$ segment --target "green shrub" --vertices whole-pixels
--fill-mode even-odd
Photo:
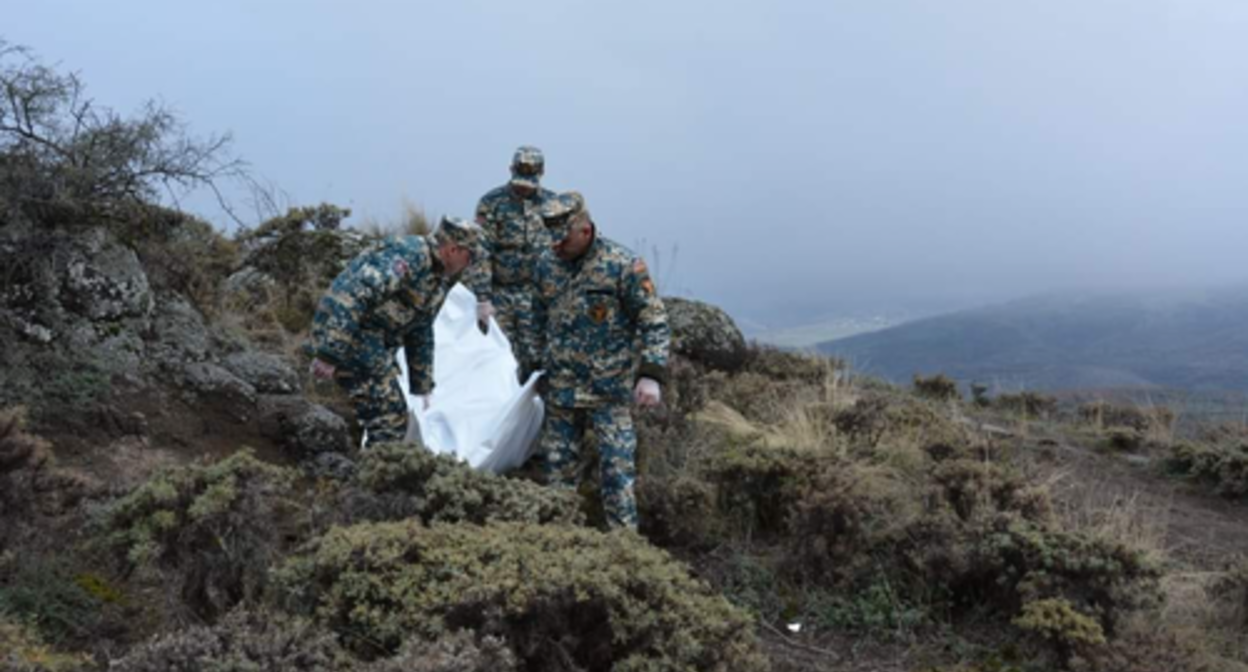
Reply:
[[[798,382],[814,385],[822,384],[828,377],[844,371],[844,364],[839,360],[823,356],[781,349],[771,346],[752,343],[747,347],[747,358],[742,370],[750,372],[776,382]]]
[[[369,242],[358,232],[340,229],[342,221],[351,215],[351,210],[323,203],[316,206],[289,208],[286,214],[268,219],[255,229],[238,235],[238,244],[245,250],[244,265],[254,268],[272,278],[279,289],[276,305],[268,306],[278,322],[290,333],[299,333],[310,325],[318,301],[326,288],[351,260],[368,246]]]
[[[833,419],[834,426],[853,443],[873,448],[877,446],[890,426],[890,418],[888,414],[889,402],[884,396],[878,394],[865,396],[856,400],[851,407],[838,411]]]
[[[999,410],[1034,419],[1046,419],[1056,414],[1058,407],[1057,399],[1052,396],[1030,391],[1024,391],[1017,393],[1008,393],[999,395],[992,400],[992,406]]]
[[[85,654],[59,653],[50,648],[36,632],[18,622],[0,615],[0,668],[6,672],[74,672],[88,669],[91,661]]]
[[[352,485],[347,492],[347,507],[352,519],[370,521],[399,520],[415,516],[425,523],[440,522],[469,522],[479,524],[503,521],[560,524],[580,524],[583,519],[579,500],[574,493],[546,487],[530,482],[476,471],[452,456],[435,454],[416,443],[374,445],[361,455]]]
[[[649,539],[662,547],[697,547],[717,543],[722,534],[722,523],[716,513],[716,498],[714,487],[702,480],[687,476],[679,476],[672,478],[648,477],[637,482],[637,495],[641,532]]]
[[[817,621],[826,627],[867,632],[909,632],[930,620],[930,615],[925,607],[911,603],[893,587],[887,578],[880,578],[869,582],[865,589],[842,595],[835,595],[814,607]]]
[[[183,603],[203,619],[215,618],[243,600],[258,597],[264,589],[268,567],[289,543],[296,512],[291,499],[296,472],[257,460],[248,449],[215,463],[187,465],[163,470],[107,509],[102,521],[104,543],[127,568],[147,567],[177,574]]]
[[[68,639],[79,640],[87,639],[100,621],[100,612],[105,600],[97,596],[83,586],[64,559],[40,557],[29,558],[10,576],[0,576],[0,615],[30,625],[37,630],[42,640],[58,644]]]
[[[344,672],[355,669],[332,633],[301,619],[294,619],[275,613],[236,611],[226,615],[216,626],[198,626],[161,636],[134,648],[121,660],[113,663],[109,669],[116,672],[242,672],[246,671],[283,672]]]
[[[1046,493],[1027,485],[1020,476],[999,464],[969,459],[949,459],[938,462],[930,468],[930,478],[941,498],[963,521],[971,521],[980,516],[993,514],[999,511],[1014,512],[1029,520],[1041,522],[1049,520],[1052,512],[1051,503]]]
[[[1211,486],[1218,495],[1230,498],[1242,498],[1248,495],[1248,444],[1224,445],[1181,442],[1172,445],[1165,467],[1171,472]]]
[[[1062,598],[1048,598],[1025,603],[1020,614],[1012,621],[1015,626],[1054,645],[1068,656],[1082,650],[1105,644],[1107,640],[1100,623],[1095,619],[1079,612],[1070,602]]]
[[[1144,553],[1113,542],[1055,529],[1011,514],[999,514],[974,532],[971,568],[969,575],[951,578],[965,593],[1011,613],[1016,613],[1027,603],[1048,599],[1063,598],[1075,609],[1096,619],[1107,635],[1112,635],[1123,617],[1135,610],[1151,607],[1160,603],[1159,581],[1162,571]]]
[[[1077,411],[1080,421],[1102,428],[1126,428],[1141,433],[1170,430],[1175,420],[1175,413],[1167,407],[1161,406],[1138,407],[1114,404],[1104,401],[1096,401],[1081,405]]]
[[[145,272],[154,286],[183,294],[204,314],[215,315],[222,304],[222,283],[239,265],[241,258],[239,246],[208,223],[184,212],[149,205],[136,212],[133,217],[118,225],[124,227],[119,232],[121,239],[134,248],[142,261]]]
[[[907,533],[908,527],[922,511],[922,499],[914,495],[913,484],[904,481],[896,471],[844,462],[822,464],[801,491],[792,516],[789,559],[794,565],[791,572],[827,585],[850,586],[865,575],[873,573],[881,554],[888,555]]]
[[[1106,437],[1105,443],[1109,450],[1121,452],[1137,452],[1144,448],[1147,444],[1146,438],[1141,431],[1126,427],[1116,427],[1109,430]]]
[[[442,525],[426,528],[414,521],[335,528],[306,547],[276,574],[290,607],[352,637],[354,642],[372,642],[388,654],[410,636],[433,638],[462,629],[501,635],[526,669],[603,669],[626,670],[689,669],[764,669],[748,618],[696,581],[677,563],[630,532],[607,534],[581,528],[504,524],[484,526]]]
[[[807,481],[816,473],[818,458],[813,452],[786,448],[776,448],[755,444],[731,446],[713,458],[704,476],[716,488],[717,510],[728,518],[736,529],[752,534],[773,535],[785,533],[795,505],[805,488]]]
[[[364,667],[362,672],[510,672],[517,669],[516,657],[500,637],[490,635],[478,636],[468,631],[459,631],[432,641],[416,638],[408,640],[393,657],[377,661]]]
[[[916,373],[913,377],[913,386],[916,393],[921,397],[938,401],[961,400],[961,395],[956,381],[941,373],[925,377]]]
[[[921,613],[966,614],[992,613],[1010,619],[1020,616],[1025,605],[1042,600],[1064,599],[1110,634],[1126,614],[1158,603],[1160,570],[1143,554],[1121,545],[1057,529],[1047,494],[1002,465],[964,457],[972,451],[954,446],[926,463],[922,474],[907,476],[887,466],[827,461],[816,466],[794,507],[786,545],[785,575],[832,592],[834,610],[822,609],[825,617],[865,624],[887,622],[886,628],[898,629],[899,622],[916,623]],[[886,585],[888,599],[858,605],[855,600]]]

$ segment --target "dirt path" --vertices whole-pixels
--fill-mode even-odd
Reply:
[[[1050,491],[1059,513],[1080,526],[1107,527],[1127,540],[1165,552],[1170,559],[1200,570],[1220,570],[1227,560],[1238,554],[1248,556],[1248,503],[1233,501],[1202,491],[1190,483],[1164,475],[1159,468],[1163,454],[1141,455],[1109,453],[1084,445],[1059,432],[1050,436],[1023,442],[1023,449],[1036,453],[1025,460],[1033,477],[1050,484]]]

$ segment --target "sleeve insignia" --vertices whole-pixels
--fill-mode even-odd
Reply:
[[[639,274],[644,274],[648,273],[648,269],[646,264],[644,260],[640,258],[634,260],[632,268],[634,273]]]
[[[608,306],[604,303],[599,303],[592,305],[589,311],[589,315],[592,321],[596,324],[602,324],[607,318],[609,311]]]

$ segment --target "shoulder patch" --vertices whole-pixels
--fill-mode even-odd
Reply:
[[[644,274],[648,272],[647,266],[644,260],[640,258],[636,258],[633,263],[633,272],[639,274]]]

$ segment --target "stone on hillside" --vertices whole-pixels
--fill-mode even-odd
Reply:
[[[185,364],[206,360],[211,349],[211,336],[203,317],[189,302],[176,294],[159,299],[153,318],[151,340],[148,344],[148,351],[152,363],[165,369],[177,369]]]
[[[672,351],[717,369],[732,371],[742,367],[746,357],[746,349],[744,337],[732,319],[721,309],[700,301],[668,297],[664,297],[664,302],[672,334]]]
[[[261,412],[260,423],[262,434],[283,445],[293,457],[302,461],[311,461],[318,455],[327,453],[348,454],[351,448],[350,429],[347,421],[327,408],[310,402],[300,396],[286,395],[264,395],[261,399]]]
[[[299,389],[300,383],[298,374],[285,360],[277,355],[249,350],[245,350],[228,356],[222,361],[222,365],[237,376],[254,387],[258,392],[268,394],[292,394]]]
[[[184,370],[183,386],[185,390],[194,394],[196,403],[207,404],[223,411],[241,421],[247,421],[254,413],[257,397],[255,388],[221,366],[208,362],[198,362],[187,365]]]
[[[69,310],[93,320],[114,320],[126,317],[146,317],[152,310],[153,298],[146,274],[135,252],[130,248],[118,242],[102,228],[95,228],[73,237],[65,248],[67,255],[62,273],[61,303]]]
[[[327,453],[343,454],[350,451],[350,435],[348,422],[322,405],[310,404],[302,413],[289,417],[286,427],[286,440],[301,456],[312,456]]]
[[[277,283],[273,277],[251,266],[247,266],[229,276],[223,283],[223,295],[230,304],[244,308],[263,304],[277,289]]]

